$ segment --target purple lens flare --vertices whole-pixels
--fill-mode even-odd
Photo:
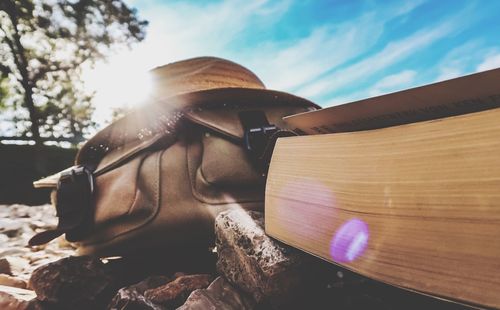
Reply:
[[[363,221],[357,218],[353,218],[344,223],[335,233],[330,244],[330,254],[333,260],[340,263],[351,262],[364,253],[368,244],[369,238],[369,234],[368,225]]]

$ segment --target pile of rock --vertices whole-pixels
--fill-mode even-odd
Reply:
[[[54,208],[49,205],[38,206],[32,207],[24,205],[0,205],[0,285],[8,285],[20,288],[26,288],[27,283],[33,270],[41,266],[67,256],[74,255],[74,248],[63,238],[59,238],[54,242],[41,246],[27,247],[28,241],[35,233],[54,227],[57,222]]]
[[[26,247],[27,240],[35,233],[56,223],[51,206],[29,207],[16,205],[3,208],[3,220],[0,232],[6,246],[2,251],[0,282],[4,289],[0,296],[0,309],[7,309],[142,309],[251,309],[268,307],[277,308],[289,304],[293,296],[299,296],[303,278],[304,256],[297,251],[270,239],[264,232],[263,214],[257,212],[233,211],[222,213],[216,219],[216,242],[217,261],[198,255],[198,259],[209,261],[213,268],[204,268],[205,273],[194,274],[159,272],[154,276],[154,267],[146,271],[139,269],[147,263],[124,259],[114,260],[104,260],[84,256],[76,257],[70,244],[61,241],[42,247]],[[18,288],[6,290],[6,286]]]
[[[263,214],[258,212],[246,212],[242,210],[223,212],[216,219],[216,248],[213,252],[182,254],[175,260],[173,252],[152,261],[141,257],[104,260],[85,256],[76,257],[66,255],[74,252],[63,242],[41,249],[27,248],[21,243],[11,249],[29,261],[33,253],[48,251],[51,256],[45,259],[56,260],[44,265],[36,264],[13,271],[11,265],[13,252],[0,263],[4,277],[11,277],[14,282],[0,282],[0,309],[171,309],[329,309],[333,307],[340,309],[360,309],[435,308],[437,301],[427,299],[368,280],[275,241],[265,234]],[[10,239],[21,236],[22,243],[38,229],[39,225],[29,229],[15,225],[13,221],[6,221],[0,231]],[[27,272],[38,266],[30,275],[29,282],[25,282]],[[33,222],[28,217],[25,222],[21,216],[20,223]],[[176,268],[182,268],[185,272],[172,272]],[[437,304],[441,309],[450,305]],[[184,266],[173,262],[183,261]],[[15,280],[24,282],[19,284]]]

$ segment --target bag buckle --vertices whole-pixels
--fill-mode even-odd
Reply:
[[[58,192],[68,190],[72,191],[79,188],[84,187],[83,190],[88,192],[88,195],[92,196],[94,191],[95,184],[94,179],[92,172],[88,167],[84,166],[76,166],[68,170],[61,172],[57,187]]]
[[[89,218],[91,214],[91,208],[95,184],[94,178],[91,170],[85,166],[76,166],[76,167],[62,173],[58,183],[57,194],[56,208],[59,219],[59,223],[58,227],[67,229],[66,238],[69,241],[75,241],[80,238],[82,234],[86,231],[88,227],[84,227],[89,224]]]
[[[46,243],[65,233],[67,240],[71,242],[81,240],[86,233],[92,226],[92,216],[93,212],[92,203],[95,186],[95,182],[94,177],[90,168],[85,166],[77,166],[61,173],[57,186],[56,199],[55,205],[58,219],[58,224],[56,228],[39,233],[29,240],[29,245],[38,245]]]
[[[274,147],[278,138],[292,136],[296,134],[288,130],[282,129],[268,122],[266,115],[263,111],[243,111],[238,113],[244,132],[244,146],[256,169],[265,177],[269,168],[269,165]]]
[[[256,128],[251,128],[245,131],[244,138],[245,148],[250,152],[260,156],[266,147],[272,135],[280,129],[274,125],[267,125],[269,126],[264,126]]]

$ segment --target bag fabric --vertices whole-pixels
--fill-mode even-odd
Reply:
[[[252,210],[264,210],[265,168],[260,163],[265,147],[261,142],[258,150],[252,149],[252,139],[268,142],[267,129],[277,127],[270,133],[278,137],[286,127],[282,117],[320,108],[307,100],[285,93],[265,89],[259,79],[247,69],[231,62],[217,58],[204,57],[173,64],[158,68],[161,93],[180,85],[178,76],[188,77],[190,87],[184,92],[174,91],[175,95],[160,95],[147,104],[104,129],[91,139],[80,149],[76,159],[77,167],[36,182],[37,187],[56,187],[55,204],[60,222],[56,229],[43,232],[32,238],[30,244],[42,244],[64,233],[67,239],[77,245],[80,253],[101,256],[125,255],[130,253],[165,248],[200,247],[212,244],[214,218],[220,212],[233,208]],[[230,87],[220,82],[223,75],[230,77]]]

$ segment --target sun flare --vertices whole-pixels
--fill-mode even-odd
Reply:
[[[113,109],[134,107],[144,102],[150,93],[152,88],[152,80],[147,68],[137,65],[135,65],[124,59],[117,59],[117,61],[113,61],[109,63],[99,63],[93,68],[84,71],[82,77],[86,87],[90,91],[95,92],[94,99],[95,109],[95,120],[101,124],[110,120]]]

